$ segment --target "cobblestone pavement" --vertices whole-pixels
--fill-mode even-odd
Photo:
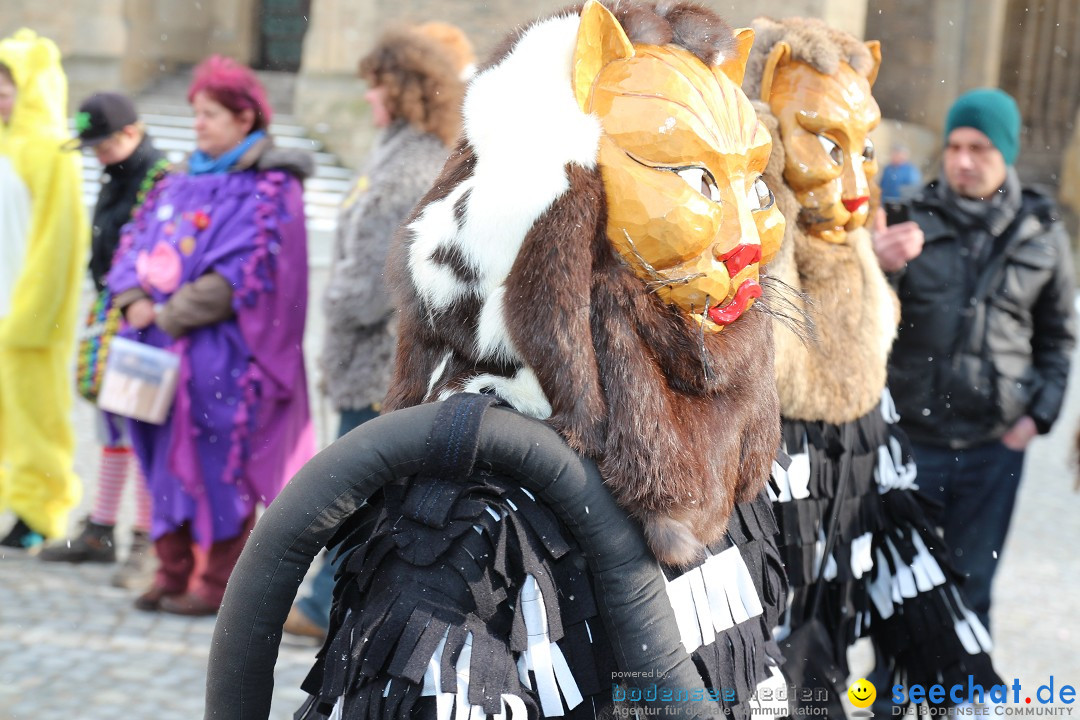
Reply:
[[[214,620],[184,618],[139,612],[130,606],[135,593],[109,587],[110,567],[51,565],[19,553],[0,554],[0,720],[192,720],[202,717],[206,664]],[[1007,683],[1016,678],[1031,691],[1054,676],[1056,689],[1063,684],[1080,685],[1080,565],[1075,556],[1080,543],[1080,497],[1074,491],[1072,442],[1080,415],[1080,383],[1073,383],[1060,424],[1052,435],[1037,440],[1031,447],[1011,537],[1004,554],[995,596],[996,663]],[[316,647],[308,643],[286,641],[279,656],[272,718],[287,720],[303,699],[298,685],[312,663]],[[92,495],[96,461],[91,407],[80,401],[75,410],[79,441],[76,468],[88,485],[82,508],[72,515],[72,523],[85,514]],[[866,671],[868,652],[864,644],[853,651],[852,666],[856,677]],[[129,497],[120,520],[118,543],[125,544],[132,510]],[[321,330],[314,310],[308,350],[317,349]],[[321,438],[326,439],[327,412],[314,409]],[[6,531],[10,517],[0,518],[0,531]],[[313,284],[313,298],[321,285],[317,276]]]

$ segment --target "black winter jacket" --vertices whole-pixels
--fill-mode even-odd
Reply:
[[[998,439],[1024,414],[1032,416],[1041,433],[1048,432],[1061,409],[1075,336],[1073,267],[1068,238],[1049,197],[1024,188],[1017,214],[995,240],[989,258],[980,270],[962,238],[957,216],[933,182],[911,201],[911,219],[918,223],[925,235],[924,251],[893,279],[901,304],[901,324],[889,363],[889,384],[901,417],[900,424],[914,441],[960,449]]]
[[[104,167],[101,187],[92,220],[90,271],[97,290],[103,289],[119,242],[121,228],[130,220],[141,188],[148,175],[164,157],[163,153],[155,148],[149,135],[145,135],[128,160]]]

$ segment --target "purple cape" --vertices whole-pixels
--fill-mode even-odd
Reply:
[[[153,503],[152,535],[155,539],[189,522],[201,545],[235,537],[258,503],[269,504],[296,470],[314,453],[302,346],[308,290],[307,244],[301,182],[284,170],[246,171],[209,175],[172,175],[157,184],[131,223],[126,226],[108,284],[114,294],[141,287],[155,303],[165,303],[178,288],[211,271],[220,274],[233,286],[233,318],[199,328],[176,340],[155,325],[140,332],[126,326],[119,334],[181,355],[179,386],[169,418],[160,426],[131,420],[132,444],[145,471]]]

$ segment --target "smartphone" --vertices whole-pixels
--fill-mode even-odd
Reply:
[[[910,217],[909,207],[907,204],[898,202],[886,202],[884,205],[886,216],[886,224],[890,226],[909,221]]]

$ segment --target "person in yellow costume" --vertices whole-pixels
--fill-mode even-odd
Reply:
[[[0,41],[0,508],[13,510],[17,523],[0,544],[9,547],[33,547],[44,538],[64,535],[69,511],[78,504],[82,488],[72,468],[74,441],[71,419],[71,380],[69,376],[86,242],[89,235],[81,198],[79,156],[60,150],[68,135],[66,127],[67,82],[55,43],[25,28]]]

